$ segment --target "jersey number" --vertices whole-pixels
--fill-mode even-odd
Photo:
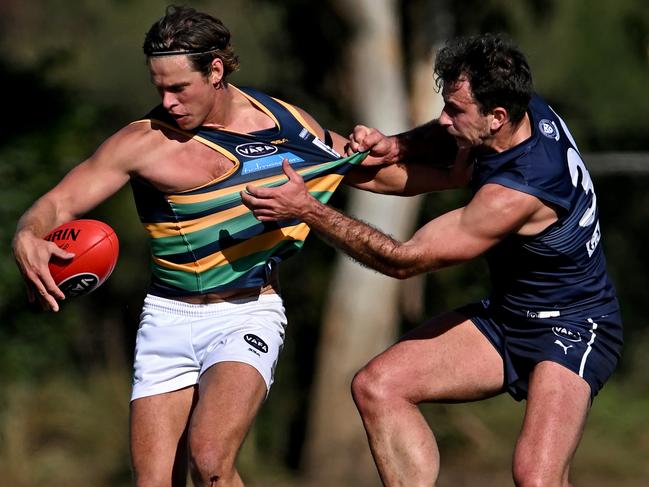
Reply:
[[[582,228],[592,225],[595,219],[596,205],[597,200],[592,180],[579,153],[576,148],[577,146],[575,141],[562,118],[558,116],[555,111],[555,114],[560,122],[562,127],[572,146],[568,150],[567,157],[571,179],[573,186],[577,187],[580,175],[581,173],[581,186],[586,194],[591,193],[592,197],[590,206],[584,212],[580,219],[579,224]],[[599,222],[597,222],[592,237],[586,246],[589,257],[593,254],[601,238],[601,234],[599,226]]]

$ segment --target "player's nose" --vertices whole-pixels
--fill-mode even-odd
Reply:
[[[162,103],[163,107],[167,110],[169,110],[175,106],[176,104],[177,106],[177,100],[174,94],[170,92],[164,92],[161,94],[162,98]]]
[[[448,114],[443,109],[438,119],[440,125],[444,127],[448,127],[452,125],[452,121]]]

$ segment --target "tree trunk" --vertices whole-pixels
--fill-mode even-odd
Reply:
[[[318,485],[354,486],[377,485],[378,477],[372,461],[362,424],[352,400],[349,387],[354,373],[372,357],[390,345],[397,335],[399,282],[362,267],[348,259],[338,256],[324,318],[312,398],[305,456],[305,474]],[[404,131],[409,126],[408,105],[403,70],[399,15],[394,0],[337,0],[336,4],[342,9],[344,17],[354,19],[356,35],[349,49],[350,66],[348,72],[353,88],[352,98],[358,122],[378,128],[388,135]],[[376,226],[399,239],[407,238],[412,230],[419,205],[419,198],[401,198],[354,191],[350,202],[349,213]]]

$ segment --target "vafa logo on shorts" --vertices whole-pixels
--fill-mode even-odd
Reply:
[[[253,334],[244,334],[244,340],[253,347],[263,353],[268,353],[268,345],[259,337]]]
[[[557,336],[572,342],[581,342],[582,338],[579,332],[570,330],[571,329],[561,326],[552,326],[552,332]]]

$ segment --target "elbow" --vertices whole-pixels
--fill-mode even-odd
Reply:
[[[412,262],[408,260],[404,261],[395,260],[388,265],[385,272],[390,277],[400,280],[405,280],[409,278],[413,277],[423,272],[417,264]]]
[[[404,267],[402,268],[397,268],[391,269],[388,274],[389,276],[399,280],[405,280],[418,274],[418,273],[414,271],[411,267]]]
[[[406,260],[396,260],[391,262],[387,267],[385,274],[396,279],[403,280],[419,275],[434,271],[445,266],[437,261],[433,262],[429,261],[424,262],[414,259],[408,259]]]

